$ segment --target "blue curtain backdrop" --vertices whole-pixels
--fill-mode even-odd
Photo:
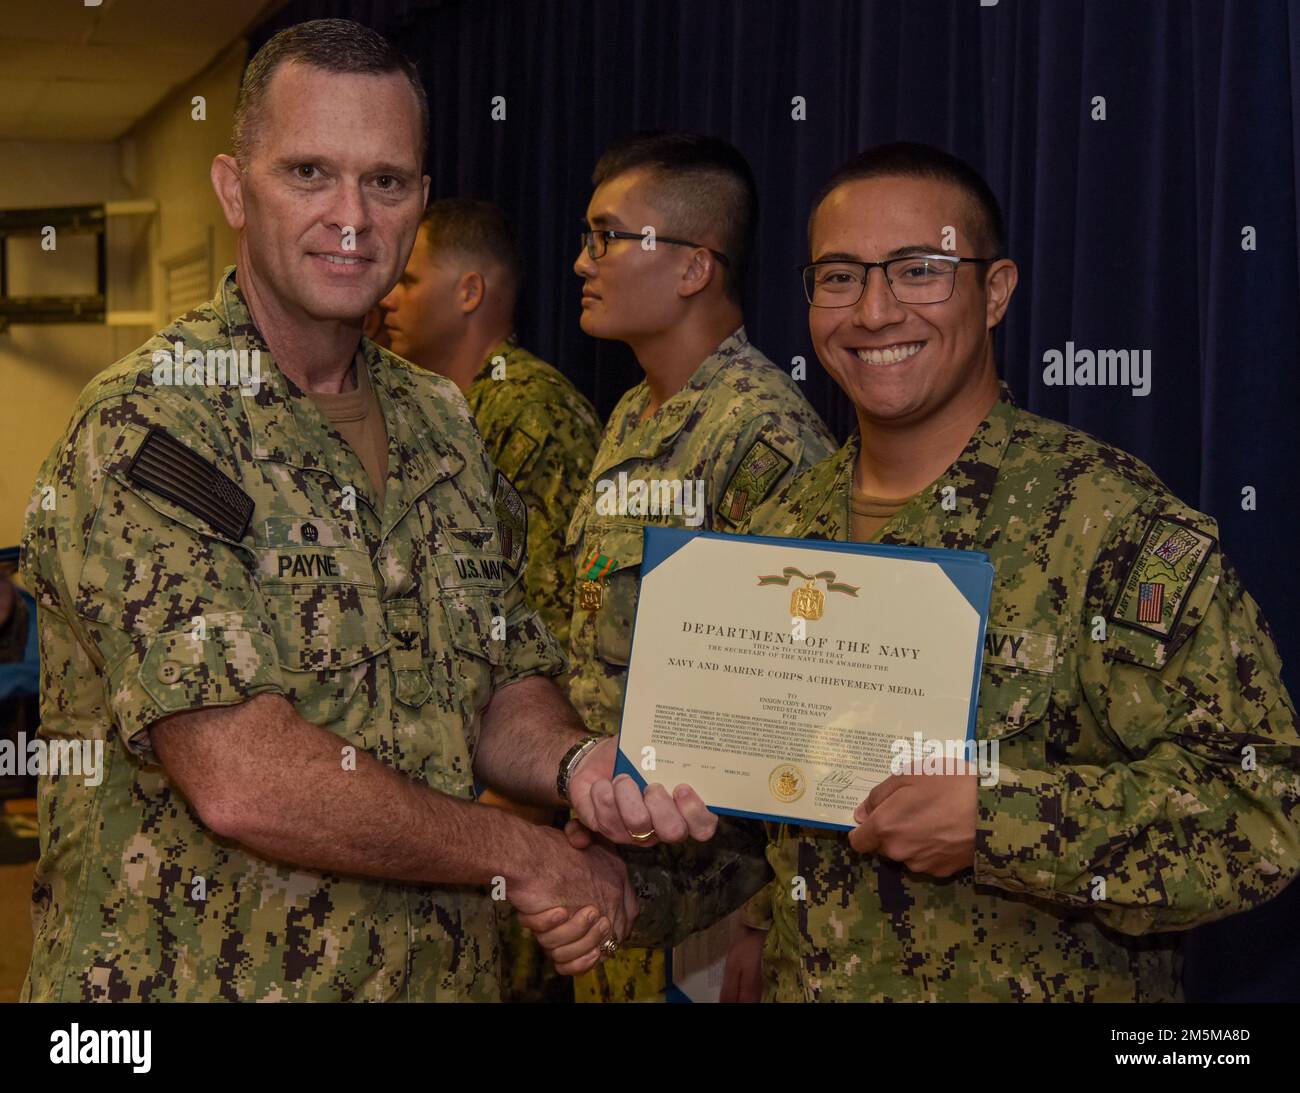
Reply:
[[[589,340],[578,328],[580,287],[571,269],[595,160],[610,139],[638,127],[681,127],[723,135],[748,155],[760,184],[760,238],[748,298],[748,327],[755,342],[777,363],[808,360],[807,396],[842,438],[853,426],[848,406],[815,360],[795,267],[806,258],[805,223],[812,194],[837,164],[871,143],[902,138],[936,143],[970,160],[987,175],[1004,206],[1021,283],[999,340],[1001,370],[1022,404],[1116,443],[1150,464],[1177,494],[1219,520],[1223,545],[1273,624],[1293,696],[1300,681],[1300,597],[1296,593],[1300,541],[1298,323],[1297,156],[1300,151],[1300,0],[1044,0],[1040,3],[978,0],[464,0],[294,0],[253,33],[254,49],[281,27],[309,18],[345,15],[391,36],[420,66],[430,96],[432,194],[490,196],[520,227],[529,277],[519,327],[524,342],[563,369],[607,413],[640,373],[626,349]],[[1300,883],[1266,908],[1194,931],[1188,942],[1187,992],[1191,999],[1300,999]],[[1045,386],[1044,353],[1076,348],[1151,350],[1151,394],[1136,398],[1127,388]],[[506,120],[491,120],[493,97],[505,98]],[[806,121],[792,117],[795,96],[806,102]]]

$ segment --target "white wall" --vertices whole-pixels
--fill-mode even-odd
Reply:
[[[156,219],[111,219],[108,235],[109,307],[135,311],[160,304],[158,262],[213,235],[215,275],[234,260],[235,236],[224,221],[207,177],[212,157],[227,150],[235,95],[246,49],[241,41],[203,73],[171,95],[119,141],[102,143],[40,142],[0,142],[0,208],[69,205],[152,198],[160,204]],[[65,428],[77,395],[92,377],[145,340],[168,315],[144,327],[110,327],[100,324],[15,325],[0,337],[0,546],[15,544],[40,465]],[[86,292],[94,274],[71,241],[52,254],[27,244],[9,246],[13,262],[9,291],[17,293],[25,284],[40,292]],[[206,97],[206,121],[192,119],[192,96]]]
[[[117,357],[117,332],[98,324],[59,324],[51,325],[16,325],[0,336],[0,510],[0,545],[16,544],[23,514],[40,464],[64,428],[76,396],[91,377]],[[114,143],[0,142],[0,208],[90,204],[130,197],[117,172],[118,149]],[[29,286],[40,292],[86,292],[84,268],[73,268],[72,252],[81,250],[68,239],[64,251],[43,252],[28,245],[9,245],[13,266],[10,272],[11,292]],[[43,261],[46,268],[39,271],[28,268],[33,261]],[[110,278],[118,280],[110,254]],[[93,285],[93,264],[88,272]]]

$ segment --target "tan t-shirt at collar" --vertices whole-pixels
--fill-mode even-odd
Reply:
[[[356,368],[357,387],[353,390],[336,393],[308,392],[308,396],[353,450],[359,459],[374,489],[381,509],[384,504],[388,466],[388,438],[381,410],[371,384],[368,369],[363,366]]]
[[[871,541],[888,522],[910,501],[911,497],[896,499],[881,498],[864,493],[855,484],[852,488],[850,500],[851,536],[853,541],[865,542]]]

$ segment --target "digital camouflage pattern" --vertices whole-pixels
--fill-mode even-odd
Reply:
[[[311,402],[276,369],[237,289],[231,269],[212,303],[189,313],[91,382],[81,396],[67,432],[42,468],[24,532],[24,573],[39,602],[44,736],[104,739],[107,773],[98,788],[67,777],[40,779],[41,853],[34,893],[35,950],[23,997],[35,1000],[487,1000],[498,997],[498,947],[494,905],[484,890],[349,879],[269,862],[210,834],[155,761],[147,729],[168,714],[279,693],[308,721],[355,747],[437,790],[462,798],[473,797],[471,765],[482,711],[495,690],[530,674],[559,672],[563,658],[503,561],[493,494],[498,479],[477,437],[466,403],[450,381],[415,369],[363,339],[356,366],[367,368],[389,433],[387,495],[381,511],[361,463]],[[219,531],[191,509],[131,480],[132,461],[151,429],[161,429],[213,465],[254,502],[251,523],[239,540]],[[162,387],[152,383],[152,354],[180,340],[187,350],[258,349],[262,376],[256,396],[232,387]],[[492,639],[495,616],[508,620],[505,640]]]
[[[496,345],[465,394],[490,458],[518,491],[528,509],[527,558],[524,583],[528,600],[563,647],[567,649],[572,607],[574,563],[565,547],[567,527],[590,470],[600,437],[600,422],[592,405],[560,371],[512,342]]]
[[[746,465],[769,453],[785,467],[785,474],[766,477],[768,494],[799,471],[819,462],[834,450],[833,438],[793,381],[749,343],[742,326],[699,366],[685,387],[646,420],[640,421],[651,394],[644,381],[626,393],[611,413],[589,477],[569,524],[567,544],[578,564],[578,581],[590,557],[604,555],[617,565],[602,578],[601,607],[588,611],[576,597],[571,600],[573,672],[569,695],[591,731],[609,734],[618,732],[632,635],[644,526],[686,526],[683,515],[670,513],[636,515],[603,510],[597,503],[601,481],[656,481],[703,482],[704,530],[732,531],[761,498],[752,492],[740,510],[732,480],[747,476]]]
[[[585,484],[600,437],[600,422],[593,406],[561,372],[510,340],[494,346],[465,394],[491,460],[512,482],[527,508],[527,560],[524,577],[526,597],[563,648],[567,650],[572,607],[574,564],[565,546],[566,528]],[[572,1001],[572,979],[559,975],[534,936],[521,925],[508,902],[499,906],[503,960],[503,998],[515,1002]]]
[[[591,732],[617,734],[623,704],[645,526],[686,526],[683,514],[623,514],[598,504],[601,480],[703,482],[703,530],[732,531],[754,506],[797,472],[818,462],[834,450],[833,438],[791,378],[752,346],[742,326],[700,364],[685,387],[643,422],[642,415],[651,397],[645,381],[624,394],[609,419],[587,484],[568,529],[568,545],[577,563],[580,584],[591,559],[604,556],[615,568],[600,563],[600,606],[587,610],[581,594],[575,596],[572,627],[570,697]],[[626,949],[574,982],[578,1000],[629,1000],[661,997],[666,986],[662,952]],[[645,853],[657,860],[666,850]]]
[[[1180,930],[1255,906],[1280,892],[1300,866],[1300,733],[1267,623],[1218,548],[1215,521],[1183,504],[1137,459],[1069,427],[1015,408],[1006,389],[950,470],[906,504],[875,541],[986,551],[996,569],[980,693],[977,736],[1000,743],[998,782],[979,789],[975,870],[943,880],[910,873],[896,862],[854,853],[842,832],[771,824],[766,854],[775,876],[766,893],[772,919],[764,959],[767,998],[782,1000],[993,1000],[1156,1001],[1181,999]],[[754,515],[748,533],[841,540],[849,538],[849,498],[858,445],[856,436],[833,457],[798,477]],[[1161,618],[1133,626],[1124,591],[1133,574],[1166,581]],[[806,901],[792,900],[794,877],[806,880]],[[677,932],[698,928],[684,906]],[[948,486],[957,507],[942,505]]]

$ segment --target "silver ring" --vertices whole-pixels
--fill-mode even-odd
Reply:
[[[620,948],[619,942],[611,936],[606,938],[600,945],[600,951],[603,958],[613,956]]]

